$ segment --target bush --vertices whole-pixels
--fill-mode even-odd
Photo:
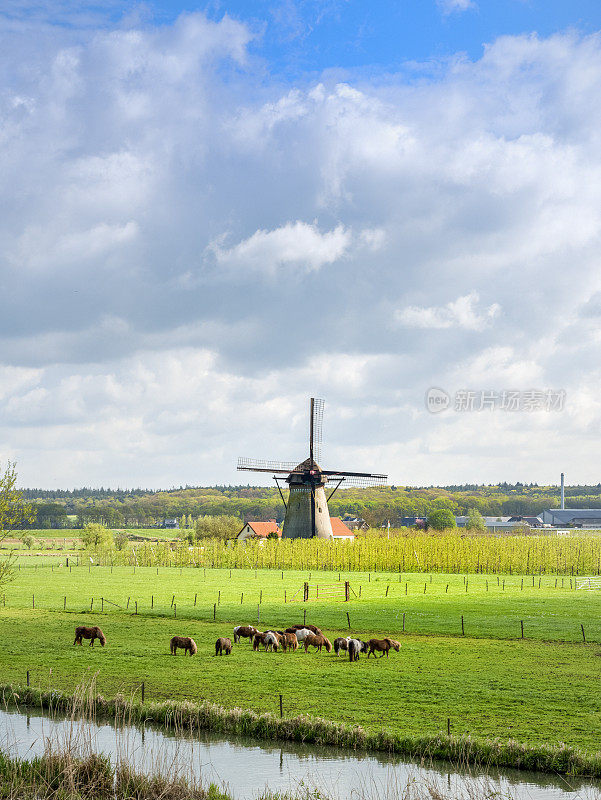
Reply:
[[[466,526],[465,525],[466,529],[474,531],[484,531],[486,528],[485,520],[481,513],[476,508],[472,508],[468,510]]]
[[[113,536],[110,530],[103,525],[98,523],[88,523],[82,530],[81,537],[85,547],[93,550],[112,549],[114,545]]]
[[[115,546],[118,550],[122,550],[126,547],[128,540],[128,534],[124,531],[119,531],[113,534],[113,538]]]
[[[446,529],[455,528],[456,526],[455,518],[451,510],[447,509],[439,509],[428,514],[427,521],[428,528],[441,531]]]
[[[196,539],[212,538],[216,538],[224,540],[233,538],[239,533],[242,526],[241,520],[237,516],[223,515],[216,516],[204,516],[199,518],[196,524]]]

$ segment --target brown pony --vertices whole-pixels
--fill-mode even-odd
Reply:
[[[266,641],[267,633],[257,631],[254,635],[252,639],[252,646],[254,651],[258,651],[262,644],[267,646],[267,639]]]
[[[254,635],[259,632],[257,629],[250,625],[246,625],[244,626],[236,626],[234,629],[234,643],[239,642],[241,637],[248,638],[251,644],[253,639]]]
[[[375,651],[381,652],[380,658],[384,656],[385,653],[388,658],[390,648],[398,652],[401,646],[399,642],[386,637],[384,640],[370,639],[368,643],[369,650],[368,651],[367,657],[373,653],[375,658]]]
[[[93,646],[95,638],[98,639],[103,648],[107,640],[99,626],[88,627],[84,626],[80,626],[75,628],[75,638],[74,645],[78,644],[82,646],[82,639],[90,639],[90,646]]]
[[[321,652],[322,647],[326,646],[325,647],[328,653],[332,651],[332,646],[330,642],[326,637],[321,634],[313,634],[307,636],[304,641],[305,651],[306,653],[308,651],[308,647],[311,645],[317,648]]]
[[[304,628],[311,630],[314,634],[318,635],[322,635],[322,631],[317,627],[311,624],[295,624],[286,629],[286,633],[293,633],[297,630],[300,630]]]
[[[284,632],[282,635],[282,643],[284,651],[288,649],[293,649],[291,650],[296,651],[298,647],[298,640],[295,633],[288,632]]]
[[[177,648],[184,649],[184,656],[187,652],[191,656],[197,653],[197,646],[194,640],[189,637],[175,636],[170,639],[170,651],[172,655],[177,655]]]
[[[215,655],[221,655],[224,653],[227,655],[231,654],[232,648],[232,643],[230,638],[218,638],[215,645],[216,651]]]

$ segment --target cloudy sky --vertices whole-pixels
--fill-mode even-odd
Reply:
[[[597,1],[502,0],[298,0],[136,3],[4,0],[0,16],[0,460],[15,460],[22,485],[48,487],[101,486],[154,487],[247,482],[234,468],[237,455],[292,460],[306,456],[307,400],[312,395],[325,398],[324,465],[387,472],[394,484],[524,481],[557,482],[563,468],[569,483],[600,481],[601,383],[601,7]],[[424,399],[431,386],[443,390],[449,407],[431,414]]]

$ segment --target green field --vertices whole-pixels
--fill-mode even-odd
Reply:
[[[445,731],[450,717],[452,733],[515,739],[533,744],[562,742],[591,751],[601,750],[597,731],[601,702],[601,593],[570,590],[570,578],[539,578],[507,576],[463,575],[385,574],[339,573],[259,570],[194,569],[111,567],[27,567],[22,567],[6,590],[6,605],[0,604],[0,682],[22,684],[29,669],[33,685],[71,690],[83,678],[97,672],[98,691],[110,697],[118,692],[131,693],[144,680],[149,698],[211,699],[223,705],[277,711],[282,693],[286,714],[305,712],[334,720],[413,735]],[[246,641],[235,647],[231,658],[214,658],[215,638],[232,633],[233,624],[256,623],[259,610],[262,629],[302,622],[305,609],[308,621],[321,626],[330,639],[347,634],[347,611],[353,632],[362,637],[390,635],[403,641],[401,651],[381,660],[362,658],[356,665],[328,653],[254,653]],[[82,623],[101,625],[108,639],[106,648],[73,647],[73,627]],[[306,581],[337,587],[340,599],[290,603]],[[168,640],[175,634],[194,636],[200,648],[194,659],[169,656]],[[342,602],[344,578],[349,579],[354,593],[350,602]]]

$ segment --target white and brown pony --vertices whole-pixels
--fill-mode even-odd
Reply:
[[[242,626],[236,626],[234,629],[234,643],[240,642],[240,638],[248,638],[251,645],[254,636],[259,630],[250,625],[244,625]]]
[[[348,648],[348,644],[350,640],[350,637],[346,638],[342,637],[339,637],[334,640],[333,644],[335,653],[338,657],[340,651],[342,650],[346,651]]]

